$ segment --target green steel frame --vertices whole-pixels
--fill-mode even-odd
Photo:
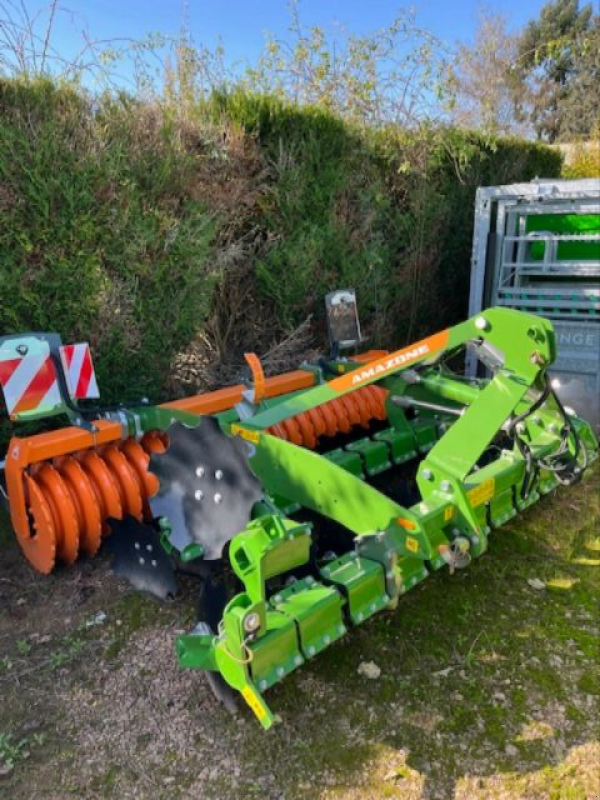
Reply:
[[[553,326],[542,318],[498,307],[367,365],[348,362],[336,365],[345,373],[308,390],[254,407],[254,415],[243,420],[230,412],[220,417],[224,433],[241,437],[251,445],[250,465],[264,489],[264,500],[247,526],[229,542],[230,564],[244,588],[226,605],[219,630],[210,634],[202,627],[178,638],[177,648],[181,666],[219,672],[228,685],[239,691],[265,729],[277,719],[265,701],[264,691],[346,633],[348,626],[359,624],[382,609],[395,607],[401,595],[438,568],[463,566],[486,550],[490,532],[559,484],[560,475],[551,459],[570,457],[575,478],[595,456],[598,445],[588,424],[566,416],[552,394],[544,396],[545,372],[556,356]],[[266,433],[271,426],[373,382],[387,389],[388,429],[330,453],[319,454]],[[350,551],[311,563],[311,526],[285,516],[292,509],[306,509],[338,524],[354,535]],[[407,509],[367,482],[369,477],[421,456],[416,478],[421,500]],[[492,368],[492,378],[468,382],[446,371],[442,360],[472,343],[481,359]],[[492,460],[483,458],[501,432],[512,433],[515,441]],[[272,580],[312,564],[311,575],[283,583],[273,594],[269,590]],[[165,427],[166,419],[146,419],[146,425]],[[409,407],[423,409],[418,415],[406,413]]]

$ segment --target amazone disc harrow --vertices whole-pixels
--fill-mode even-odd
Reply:
[[[264,697],[270,687],[370,617],[399,603],[401,596],[438,569],[460,570],[487,549],[489,534],[556,487],[579,480],[599,447],[590,426],[566,411],[552,391],[546,372],[556,355],[552,324],[540,318],[507,309],[490,309],[474,318],[393,353],[372,353],[348,359],[334,357],[277,378],[265,379],[256,357],[248,360],[256,380],[251,384],[159,406],[142,405],[87,414],[73,406],[74,427],[10,442],[6,462],[6,482],[13,524],[25,555],[38,570],[49,573],[57,559],[71,564],[81,553],[92,556],[108,533],[116,571],[138,587],[164,598],[176,592],[178,569],[198,575],[201,585],[198,625],[176,643],[181,666],[209,671],[211,689],[229,706],[237,690],[266,729],[276,720]],[[448,368],[468,349],[479,359],[484,377],[468,380]]]

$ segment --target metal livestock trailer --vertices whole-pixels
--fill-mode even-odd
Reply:
[[[552,370],[553,385],[562,400],[590,421],[597,429],[600,425],[600,179],[564,180],[535,180],[529,183],[478,188],[476,199],[469,313],[473,315],[490,306],[503,306],[538,314],[552,321],[557,334],[558,356]],[[474,363],[469,362],[469,371],[473,373]]]

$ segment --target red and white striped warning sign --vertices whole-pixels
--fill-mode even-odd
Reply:
[[[48,350],[19,357],[0,360],[0,381],[8,414],[14,416],[29,412],[47,413],[62,404],[55,367]],[[70,395],[74,399],[99,398],[99,393],[88,344],[77,344],[60,347],[61,356]]]
[[[85,399],[99,398],[99,391],[92,362],[90,350],[87,343],[61,346],[61,354],[68,386],[72,398],[80,400]]]
[[[16,415],[32,411],[49,409],[60,404],[61,400],[54,365],[48,353],[39,353],[31,356],[0,361],[0,383],[2,387],[6,405],[9,415]]]

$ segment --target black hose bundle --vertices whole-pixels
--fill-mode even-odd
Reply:
[[[539,396],[531,406],[523,413],[513,418],[508,426],[507,433],[516,443],[525,462],[525,477],[521,490],[521,496],[524,500],[529,496],[532,487],[536,482],[541,469],[553,472],[560,485],[571,485],[579,481],[588,464],[588,454],[570,417],[551,386],[549,378],[545,375],[545,385]],[[552,395],[563,421],[561,432],[561,441],[557,450],[547,457],[535,457],[528,443],[519,435],[518,426],[539,409]],[[572,442],[573,452],[569,449]]]

